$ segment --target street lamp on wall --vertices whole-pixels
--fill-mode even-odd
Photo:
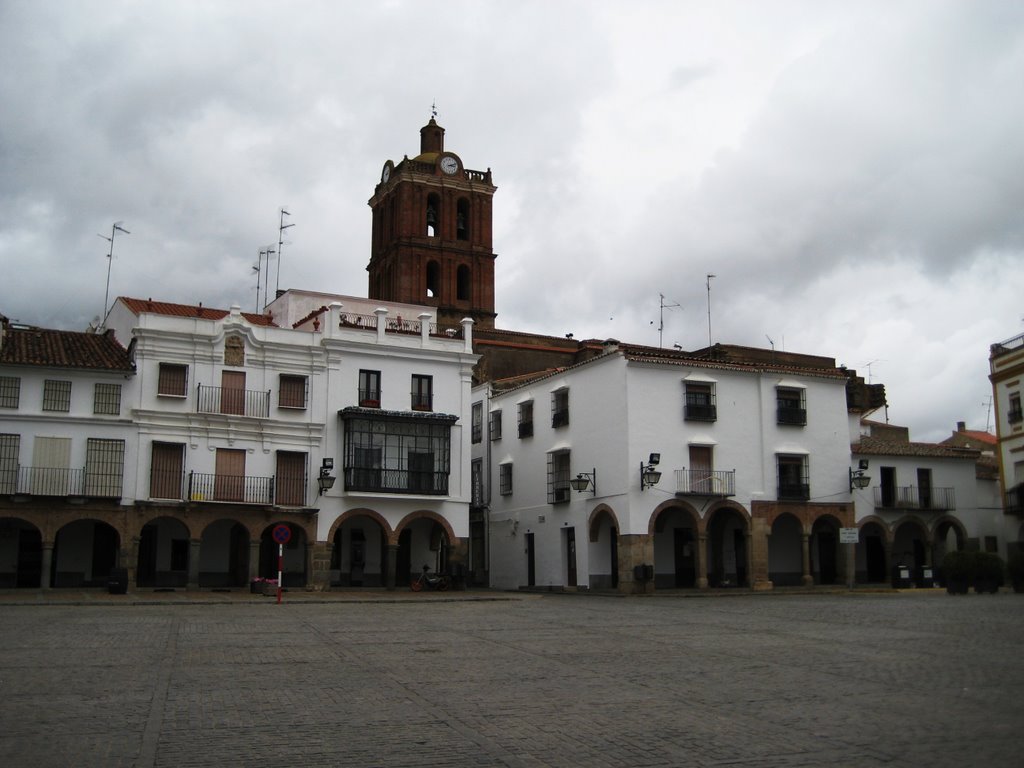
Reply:
[[[640,469],[641,491],[656,484],[660,481],[662,473],[655,468],[660,462],[660,453],[651,453],[648,462],[645,464],[641,461]]]
[[[869,464],[869,460],[860,458],[857,470],[849,469],[849,488],[851,492],[855,489],[864,489],[870,484],[871,478],[865,474]]]
[[[589,489],[596,497],[596,468],[593,468],[591,473],[579,472],[576,477],[569,480],[569,483],[572,489],[578,492],[583,492]]]
[[[329,474],[333,469],[333,458],[323,458],[320,470],[317,480],[319,489],[319,495],[323,495],[327,491],[333,488],[336,478]]]

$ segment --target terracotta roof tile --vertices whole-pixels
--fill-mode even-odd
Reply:
[[[196,318],[211,320],[220,320],[228,315],[230,311],[200,306],[179,304],[148,299],[139,299],[124,297],[119,298],[134,314],[150,313],[170,316]],[[272,316],[241,312],[242,316],[253,325],[275,327]]]
[[[97,334],[33,328],[9,328],[5,328],[5,334],[0,351],[0,364],[90,369],[97,370],[132,371],[133,367],[126,349],[117,342],[112,332]]]
[[[978,452],[970,449],[956,448],[930,443],[907,442],[868,437],[862,437],[859,443],[854,443],[851,447],[853,455],[866,454],[896,456],[907,456],[945,458],[960,458],[974,460],[978,459]]]

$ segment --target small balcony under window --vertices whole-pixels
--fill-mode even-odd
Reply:
[[[807,415],[803,389],[778,387],[777,391],[777,423],[781,425],[804,426],[807,422]]]
[[[234,415],[257,418],[269,418],[270,411],[271,392],[210,386],[198,385],[197,402],[197,413]]]
[[[680,469],[675,471],[676,481],[676,487],[675,494],[680,495],[688,495],[722,497],[735,496],[735,470]]]
[[[684,397],[684,418],[689,421],[696,421],[713,422],[717,420],[717,411],[714,393],[710,385],[696,385],[688,384]]]

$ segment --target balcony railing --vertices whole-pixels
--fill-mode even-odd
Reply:
[[[0,470],[0,495],[18,495],[63,497],[76,496],[92,498],[121,498],[123,489],[123,476],[119,474],[101,474],[77,468],[27,467],[23,466],[6,470]]]
[[[1015,424],[1024,421],[1024,409],[1016,408],[1008,411],[1008,416],[1007,416],[1009,424]]]
[[[430,472],[407,470],[370,468],[346,467],[344,471],[345,491],[352,491],[403,494],[448,495],[448,472]]]
[[[234,476],[192,472],[184,473],[160,471],[152,471],[150,477],[150,499],[157,499],[287,506],[306,506],[308,480],[304,477],[286,477]]]
[[[873,490],[875,507],[881,509],[909,509],[927,511],[946,511],[955,509],[955,489],[948,487],[926,487],[922,488],[917,486],[891,487],[876,486]]]
[[[398,316],[385,318],[384,332],[411,335],[420,335],[423,330],[423,322],[419,319],[407,319]],[[378,326],[378,319],[376,315],[372,315],[347,312],[340,316],[340,328],[376,330]],[[445,326],[435,323],[428,323],[427,330],[429,335],[440,338],[461,339],[465,336],[462,326]]]
[[[270,413],[270,391],[262,391],[217,387],[198,385],[197,402],[197,412],[202,413],[236,415],[259,418],[268,418]]]
[[[716,405],[705,402],[686,402],[684,410],[684,419],[691,421],[702,421],[713,422],[717,420],[717,409]]]
[[[1019,516],[1024,516],[1024,485],[1020,485],[1005,492],[1004,503],[1004,509],[1005,513]]]
[[[682,495],[717,496],[723,497],[735,495],[735,470],[722,471],[685,469],[675,470],[676,488],[676,493]]]

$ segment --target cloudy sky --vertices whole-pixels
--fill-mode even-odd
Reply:
[[[662,2],[393,0],[386,2],[2,0],[0,9],[0,312],[21,323],[81,330],[104,308],[110,226],[124,222],[115,242],[109,294],[256,309],[256,254],[276,239],[280,207],[290,212],[279,286],[366,295],[371,215],[367,203],[384,161],[418,153],[419,132],[435,102],[447,145],[469,168],[494,170],[498,327],[645,343],[664,346],[703,347],[709,339],[707,274],[711,274],[711,337],[716,341],[827,355],[887,385],[890,420],[910,426],[915,440],[942,440],[961,419],[982,430],[989,419],[988,344],[1024,332],[1024,5],[1016,0]]]

